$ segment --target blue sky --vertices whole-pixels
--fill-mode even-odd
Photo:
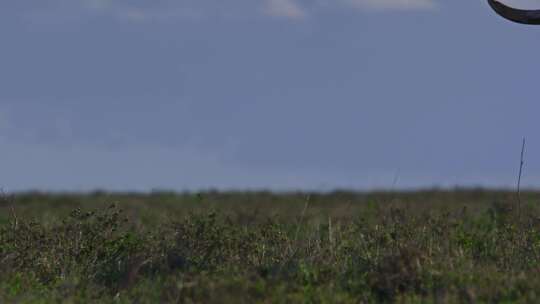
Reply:
[[[521,137],[528,137],[524,183],[531,187],[540,185],[538,71],[540,67],[540,27],[514,25],[494,15],[484,1],[392,0],[60,0],[0,1],[0,185],[9,191],[34,189],[79,191],[96,189],[144,191],[154,189],[193,190],[212,188],[229,189],[318,190],[392,188],[471,186],[510,187],[516,183]],[[540,1],[508,0],[507,4],[528,8],[540,7]]]

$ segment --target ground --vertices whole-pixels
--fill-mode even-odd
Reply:
[[[111,194],[103,192],[76,194],[21,193],[4,197],[0,203],[0,303],[161,303],[374,303],[383,302],[418,303],[539,302],[540,284],[540,193],[522,192],[520,208],[514,192],[460,189],[453,191],[384,192],[374,193],[335,192],[327,194],[301,193],[273,194],[268,192],[179,194],[163,192],[148,194]]]

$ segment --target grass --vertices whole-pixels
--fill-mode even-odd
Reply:
[[[111,303],[362,303],[388,302],[409,303],[485,303],[539,302],[540,283],[540,193],[522,192],[522,214],[519,219],[511,207],[515,194],[502,191],[479,190],[431,191],[400,193],[360,193],[338,192],[327,194],[218,193],[180,194],[162,192],[149,194],[56,194],[29,193],[16,195],[13,201],[0,200],[0,303],[75,303],[88,302]]]

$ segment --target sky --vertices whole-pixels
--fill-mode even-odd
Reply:
[[[540,63],[540,27],[513,24],[495,15],[484,0],[154,0],[19,0],[0,2],[0,187],[8,191],[90,191],[96,189],[123,191],[230,189],[308,190],[327,191],[339,188],[356,190],[443,187],[514,187],[517,179],[522,137],[527,137],[523,183],[525,187],[540,187],[540,152],[538,82]],[[540,0],[508,0],[504,3],[525,8],[540,8]]]

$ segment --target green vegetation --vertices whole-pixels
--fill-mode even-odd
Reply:
[[[27,193],[0,200],[0,303],[79,303],[83,302],[122,303],[370,303],[380,302],[421,303],[540,302],[540,210],[537,206],[540,199],[540,193],[522,192],[522,216],[511,209],[515,194],[501,191],[458,190],[401,193],[358,193],[338,192],[327,194],[216,193],[212,192],[195,195],[160,192],[146,195],[94,193],[85,195]]]

